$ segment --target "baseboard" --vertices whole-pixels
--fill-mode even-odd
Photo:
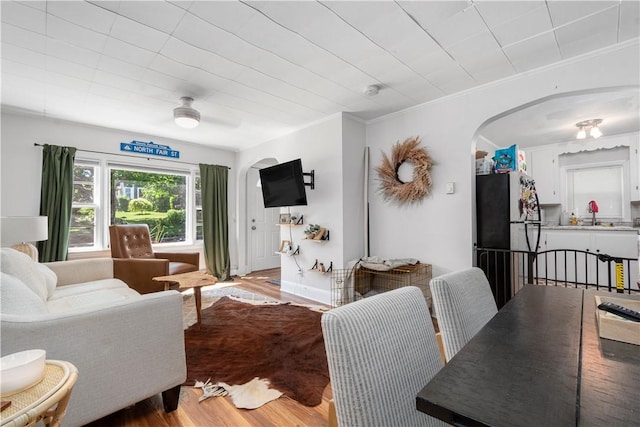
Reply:
[[[302,284],[283,280],[281,283],[281,291],[285,292],[324,304],[331,305],[331,292],[317,288]]]

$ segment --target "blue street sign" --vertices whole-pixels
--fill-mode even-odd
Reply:
[[[169,146],[157,144],[150,142],[136,141],[134,140],[129,143],[121,142],[120,145],[120,150],[122,151],[141,154],[159,156],[173,158],[179,158],[179,151],[175,150],[172,150]]]

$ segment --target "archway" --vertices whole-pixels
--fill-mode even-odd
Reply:
[[[474,152],[479,149],[489,152],[491,157],[495,149],[508,147],[515,144],[521,149],[529,151],[527,172],[536,180],[541,199],[541,204],[547,211],[546,220],[554,224],[558,223],[563,209],[567,209],[567,202],[571,199],[566,177],[562,176],[562,154],[590,151],[598,151],[620,145],[627,148],[627,159],[632,162],[637,160],[629,149],[638,144],[628,137],[640,131],[639,86],[620,86],[561,93],[541,98],[513,108],[488,119],[478,127],[472,139],[472,148]],[[602,119],[603,138],[596,140],[577,141],[578,123],[589,119]],[[484,229],[478,218],[478,195],[482,193],[477,186],[480,181],[474,170],[472,181],[472,225],[474,243],[490,249],[495,248],[479,242],[478,231]],[[508,250],[541,250],[534,244],[532,249],[518,247],[519,236],[514,236],[513,226],[507,229],[509,246],[495,249]],[[544,194],[551,194],[548,176],[556,175],[555,189],[564,188],[564,196],[560,197],[561,192],[553,192],[554,196],[544,201]],[[573,157],[571,164],[574,168],[583,157]],[[637,174],[628,178],[632,182],[638,179]],[[494,197],[487,203],[496,204]],[[607,137],[615,137],[606,142]],[[547,165],[542,170],[539,165]],[[620,176],[630,176],[624,173]]]
[[[639,101],[640,93],[638,86],[618,86],[560,93],[537,99],[511,109],[487,119],[476,131],[474,142],[479,138],[495,143],[498,148],[515,144],[522,148],[543,144],[573,140],[577,132],[576,123],[587,119],[598,118],[603,120],[601,127],[607,136],[636,132],[640,129]]]
[[[606,136],[612,136],[640,131],[640,106],[639,102],[640,94],[639,87],[634,85],[625,86],[607,87],[561,93],[543,97],[510,109],[488,119],[478,127],[472,140],[472,151],[483,149],[491,153],[491,149],[507,147],[516,143],[519,149],[526,149],[534,146],[555,143],[561,143],[574,140],[577,132],[576,123],[586,119],[595,118],[604,119],[601,127]],[[474,171],[472,187],[472,204],[474,208],[473,222],[474,242],[477,231],[475,177]]]

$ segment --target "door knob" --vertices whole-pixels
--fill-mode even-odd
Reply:
[[[252,226],[251,228],[252,230],[256,230],[256,226]]]

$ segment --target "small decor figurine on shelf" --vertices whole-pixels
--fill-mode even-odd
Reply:
[[[318,232],[320,231],[321,227],[317,224],[308,224],[308,225],[304,231],[304,232],[309,240],[313,240]]]
[[[291,250],[291,241],[287,240],[282,240],[281,243],[279,251],[281,253],[286,253]]]
[[[326,236],[328,232],[326,228],[322,227],[320,227],[319,231],[316,233],[313,239],[316,240],[323,240],[328,239]]]
[[[332,272],[333,268],[333,262],[331,261],[328,268],[322,263],[320,262],[316,259],[314,264],[310,269],[310,271],[313,271],[323,273],[327,273]]]
[[[285,213],[281,213],[279,216],[279,222],[282,224],[289,224],[291,221],[291,214]]]

